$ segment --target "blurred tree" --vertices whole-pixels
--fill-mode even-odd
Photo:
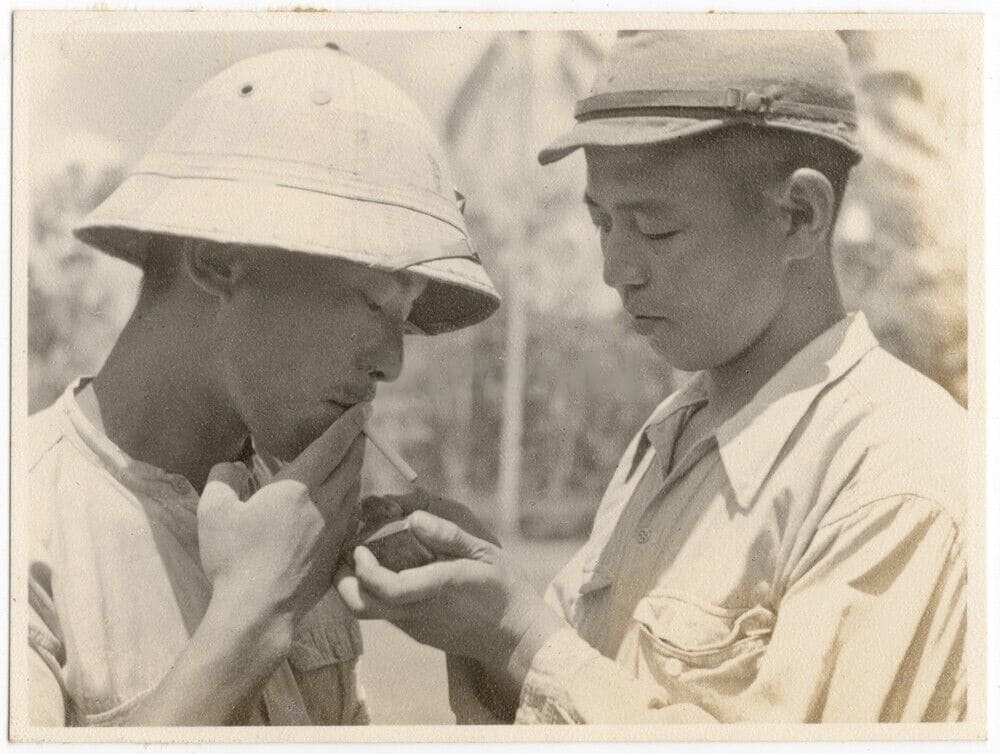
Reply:
[[[71,234],[73,224],[106,197],[123,178],[122,163],[106,155],[81,154],[72,156],[41,180],[35,189],[31,220],[28,285],[29,413],[50,404],[74,377],[84,374],[92,374],[100,365],[112,346],[133,305],[139,273],[125,263],[110,258],[76,241]]]
[[[539,176],[534,157],[547,123],[560,122],[580,93],[601,56],[601,48],[583,32],[567,31],[551,34],[523,32],[496,34],[459,90],[445,126],[445,139],[452,145],[459,173],[472,196],[490,211],[481,216],[486,231],[497,244],[506,308],[506,340],[504,350],[504,383],[498,490],[502,531],[509,533],[517,530],[522,479],[525,386],[527,377],[526,350],[529,337],[529,318],[534,308],[526,289],[533,284],[535,269],[551,266],[547,247],[567,236],[565,223],[560,224],[569,195]],[[547,295],[553,291],[547,286],[539,289]]]
[[[851,179],[837,235],[838,266],[847,305],[865,310],[883,346],[945,387],[959,402],[966,402],[967,332],[966,272],[968,191],[963,183],[968,167],[960,157],[966,153],[966,71],[960,37],[944,32],[887,33],[852,31],[843,33],[856,71],[859,90],[860,130],[865,155]]]

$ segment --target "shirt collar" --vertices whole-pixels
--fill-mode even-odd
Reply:
[[[683,385],[683,387],[673,393],[657,407],[642,428],[626,480],[631,477],[651,447],[663,464],[666,459],[670,459],[675,433],[668,425],[668,420],[678,413],[707,400],[707,395],[702,385],[701,373],[697,373]]]
[[[71,426],[75,436],[92,455],[96,457],[103,467],[130,490],[154,494],[159,498],[175,499],[192,510],[196,507],[198,496],[194,488],[184,476],[172,473],[150,464],[132,458],[114,443],[89,420],[77,402],[76,393],[91,377],[80,377],[72,382],[60,398],[59,403]]]
[[[759,390],[750,402],[715,432],[719,453],[736,496],[737,503],[744,508],[750,507],[786,442],[818,396],[826,387],[840,378],[878,344],[863,313],[858,312],[848,315],[804,347]]]
[[[744,408],[718,428],[714,435],[720,455],[740,507],[749,508],[782,448],[815,399],[826,386],[837,380],[878,344],[863,313],[858,312],[846,316],[803,348],[770,379]],[[644,426],[633,458],[631,475],[651,447],[660,459],[670,459],[677,432],[666,421],[679,412],[707,400],[703,373],[696,373],[686,384],[657,407]]]

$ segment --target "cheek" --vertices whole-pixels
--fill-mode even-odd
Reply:
[[[692,238],[683,250],[678,248],[674,261],[660,263],[656,277],[657,296],[665,303],[665,313],[672,318],[650,337],[651,345],[675,367],[691,371],[719,366],[744,350],[759,334],[777,313],[782,301],[780,271],[769,262],[769,255],[757,253],[750,239],[722,239],[716,234],[711,237]]]
[[[323,402],[336,378],[338,344],[332,341],[331,330],[316,313],[324,310],[300,306],[294,299],[284,300],[278,297],[248,296],[233,301],[220,315],[217,330],[217,350],[221,375],[228,398],[258,442],[279,458],[291,459],[336,419],[336,409]]]

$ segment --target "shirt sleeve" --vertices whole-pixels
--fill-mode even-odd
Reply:
[[[523,687],[516,721],[524,723],[651,723],[758,721],[804,722],[955,721],[965,718],[965,686],[966,568],[961,533],[951,518],[934,503],[909,496],[898,496],[867,504],[853,513],[820,527],[799,560],[779,607],[771,639],[758,664],[756,677],[739,693],[730,696],[692,686],[667,688],[644,678],[656,675],[621,667],[592,648],[569,628],[551,636],[535,657]]]
[[[32,724],[42,726],[65,726],[68,709],[67,697],[62,674],[66,656],[61,630],[53,601],[46,587],[47,577],[40,577],[36,572],[29,576],[28,593],[28,643],[29,647],[28,682],[29,716]]]
[[[523,685],[515,722],[519,724],[591,724],[716,722],[709,714],[689,704],[671,704],[664,689],[651,682],[638,680],[613,661],[602,655],[577,635],[574,629],[567,627],[553,634],[536,654]]]

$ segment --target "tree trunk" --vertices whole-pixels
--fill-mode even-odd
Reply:
[[[507,324],[504,387],[498,491],[500,518],[499,524],[502,535],[518,535],[520,530],[520,493],[522,466],[524,417],[523,412],[526,377],[527,322],[522,290],[522,284],[516,269],[511,277],[507,293],[508,320]]]

